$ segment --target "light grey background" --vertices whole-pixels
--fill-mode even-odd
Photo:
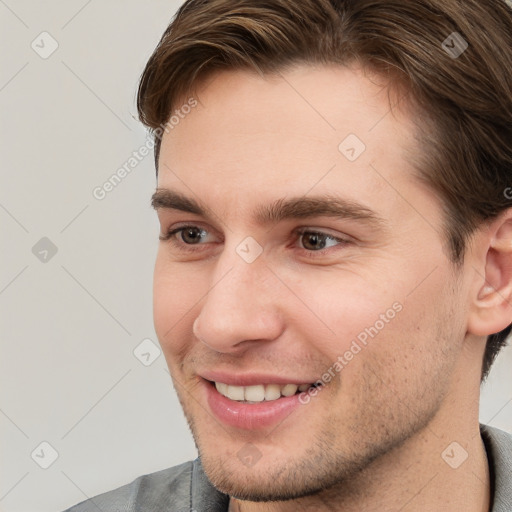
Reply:
[[[171,384],[164,358],[160,355],[152,321],[152,275],[158,235],[157,219],[148,202],[156,184],[152,151],[101,201],[93,197],[93,190],[104,183],[147,142],[146,132],[136,120],[135,102],[137,81],[147,60],[180,2],[176,1],[98,0],[0,0],[1,65],[0,69],[1,155],[0,217],[2,237],[0,291],[2,357],[1,362],[0,428],[2,439],[0,486],[0,512],[56,512],[94,495],[119,486],[143,475],[196,457],[196,451]],[[499,357],[482,397],[481,421],[512,432],[512,348],[507,348]],[[153,362],[146,367],[133,353],[143,340],[141,360]],[[53,256],[47,241],[39,242],[45,236],[58,250]],[[40,467],[52,461],[52,449],[59,455],[47,469]],[[46,56],[55,44],[45,31],[59,44],[53,54]]]

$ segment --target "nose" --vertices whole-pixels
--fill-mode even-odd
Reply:
[[[210,348],[218,352],[237,354],[264,341],[270,341],[279,337],[283,330],[282,316],[278,302],[278,283],[263,261],[257,261],[250,263],[233,258],[223,272],[215,272],[215,278],[204,300],[203,306],[193,324],[193,333],[201,341]]]

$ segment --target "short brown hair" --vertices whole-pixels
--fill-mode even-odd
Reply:
[[[272,74],[297,64],[335,64],[346,65],[356,62],[387,77],[393,85],[405,85],[409,102],[417,108],[418,139],[423,150],[414,164],[419,178],[439,194],[444,206],[444,232],[453,264],[461,265],[467,241],[482,222],[491,220],[512,205],[506,190],[511,190],[512,150],[512,12],[504,0],[266,0],[188,0],[183,4],[166,30],[145,68],[140,80],[137,103],[140,120],[155,133],[155,161],[158,174],[158,160],[163,126],[167,123],[178,100],[191,93],[200,80],[218,71],[239,69]],[[481,381],[485,379],[496,356],[506,340],[512,326],[488,337],[482,368]]]

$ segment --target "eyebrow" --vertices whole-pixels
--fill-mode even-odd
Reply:
[[[323,216],[360,221],[373,227],[380,228],[385,227],[386,221],[374,211],[357,202],[328,194],[316,196],[305,196],[279,199],[266,205],[258,206],[254,213],[254,219],[257,224],[264,225],[291,219],[302,219]],[[210,209],[200,204],[194,199],[172,190],[159,187],[152,196],[151,205],[156,210],[165,209],[176,210],[194,214],[208,218],[218,217]]]

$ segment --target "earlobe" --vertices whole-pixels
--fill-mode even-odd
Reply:
[[[468,324],[468,332],[480,336],[485,336],[499,332],[512,323],[512,208],[503,214],[490,224],[486,237],[482,237],[482,243],[486,243],[486,249],[485,260],[479,269],[475,267],[476,275],[480,277],[480,282],[478,292],[472,303]]]

